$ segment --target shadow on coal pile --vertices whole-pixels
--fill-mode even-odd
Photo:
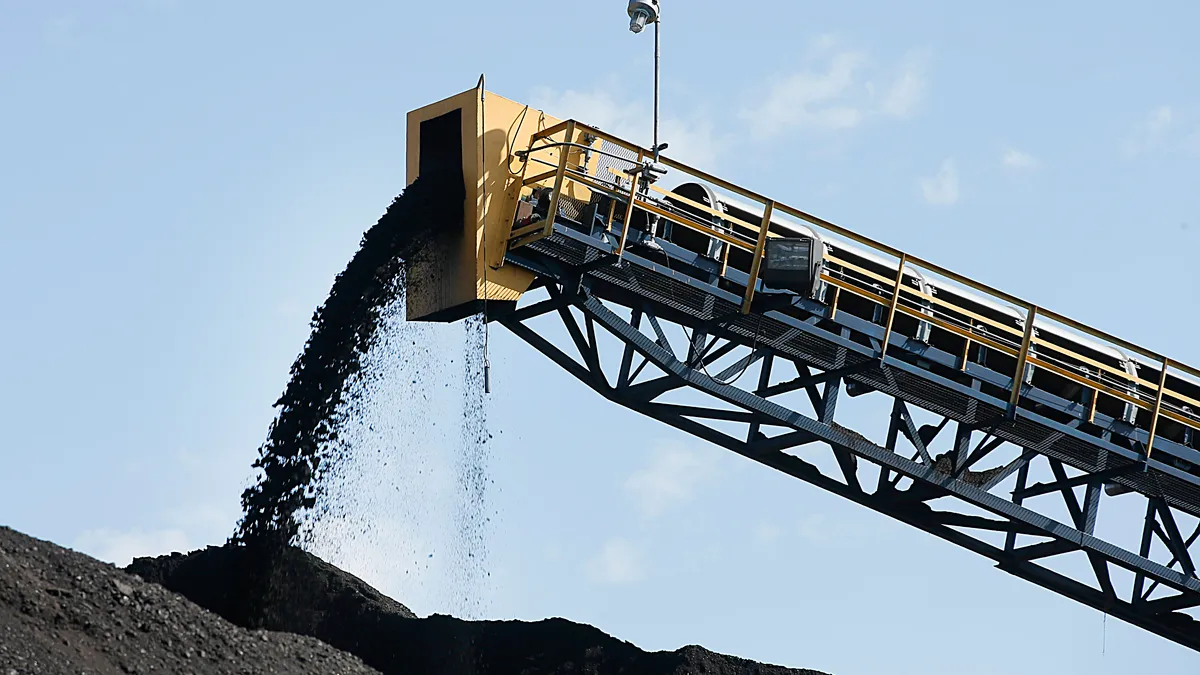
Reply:
[[[399,603],[380,594],[363,581],[298,549],[290,548],[280,558],[268,608],[246,608],[245,603],[247,579],[253,577],[253,562],[245,547],[229,545],[204,549],[190,554],[137,559],[126,570],[177,593],[241,626],[265,620],[267,629],[311,636],[352,654],[384,673],[411,675],[547,675],[556,673],[646,675],[680,675],[698,673],[717,675],[820,675],[814,671],[769,666],[718,654],[692,646],[673,652],[649,653],[591,627],[556,618],[537,622],[501,621],[470,622],[439,615],[421,620]]]

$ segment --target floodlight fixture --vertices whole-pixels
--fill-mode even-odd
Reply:
[[[659,16],[659,4],[657,0],[630,0],[627,9],[630,19],[630,31],[636,34],[641,32],[647,24],[657,23]]]

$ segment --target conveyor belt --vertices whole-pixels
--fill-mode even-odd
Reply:
[[[1200,623],[1187,613],[1200,606],[1196,548],[1200,548],[1200,371],[665,157],[645,164],[650,152],[570,120],[535,133],[524,157],[537,174],[516,183],[525,214],[513,220],[504,263],[531,271],[550,298],[497,317],[507,328],[607,399],[992,559],[1005,571],[1200,651]],[[892,399],[886,440],[870,439],[835,421],[839,395],[873,394]],[[812,254],[786,274],[809,266],[806,276],[759,276],[770,257],[768,242]],[[572,343],[564,349],[525,322],[551,313],[563,322]],[[619,372],[605,372],[596,337],[602,330],[618,340],[624,349]],[[672,322],[688,329],[687,356],[676,353],[663,328]],[[1145,518],[1118,517],[1098,528],[1101,514],[1142,505]],[[684,387],[704,404],[674,404],[664,394]],[[939,423],[916,427],[909,405],[942,418]],[[670,190],[654,183],[664,166],[679,174]],[[706,366],[739,357],[723,374],[711,375]],[[1051,564],[1080,552],[1089,564]],[[837,461],[823,468],[811,462],[823,452]],[[1123,494],[1129,497],[1101,510],[1103,498]],[[790,363],[796,376],[780,381],[780,367]],[[938,435],[945,427],[953,438],[949,451]],[[627,320],[609,306],[629,307]],[[739,379],[752,365],[757,376]]]
[[[597,288],[617,289],[687,319],[686,323],[693,324],[738,314],[739,304],[716,286],[703,283],[659,265],[644,262],[626,265],[603,265],[595,267],[590,274],[603,284]],[[1135,452],[1068,426],[1054,422],[1023,408],[1018,419],[997,426],[993,434],[1021,446],[1034,449],[1083,471],[1096,472],[1142,462]],[[949,382],[933,373],[923,376],[896,370],[870,369],[847,377],[935,413],[973,426],[1003,417],[1003,401]],[[839,345],[844,345],[847,339],[818,325],[809,324],[806,333],[793,330],[802,320],[772,312],[764,317],[756,315],[739,316],[725,326],[748,344],[755,339],[793,358],[825,371],[834,368]],[[1160,465],[1112,479],[1143,494],[1164,497],[1172,506],[1200,516],[1200,478]],[[585,236],[566,226],[557,226],[554,235],[528,245],[531,250],[573,268],[599,259],[612,250],[599,239]],[[877,340],[882,339],[883,327],[869,324],[843,313],[831,322]],[[892,356],[913,362],[929,353],[927,347],[908,340]],[[854,344],[858,351],[850,355],[846,366],[873,360],[867,347]],[[1007,388],[1012,378],[996,372],[975,372],[981,378]],[[1034,390],[1024,394],[1024,401],[1055,403],[1052,395]],[[1060,401],[1058,411],[1066,415],[1078,415],[1077,406]],[[1116,421],[1097,416],[1097,427],[1113,426]],[[822,308],[809,302],[810,316],[820,316]],[[520,249],[511,255],[514,262],[521,263]],[[915,347],[921,351],[903,351]],[[972,370],[984,370],[973,364]]]

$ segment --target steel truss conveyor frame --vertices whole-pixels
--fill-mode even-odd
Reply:
[[[1090,433],[1085,427],[1120,424],[1006,375],[893,331],[891,316],[883,325],[796,295],[770,293],[755,281],[757,264],[749,275],[727,268],[722,274],[750,289],[744,295],[719,282],[679,272],[698,255],[664,241],[654,256],[624,245],[629,232],[590,232],[553,206],[547,223],[515,234],[503,262],[532,271],[549,298],[489,315],[607,399],[994,560],[1001,569],[1200,652],[1200,624],[1182,611],[1200,606],[1200,584],[1192,551],[1200,530],[1187,535],[1178,524],[1200,513],[1198,479],[1152,459],[1153,429],[1130,448],[1113,442],[1112,432]],[[1117,482],[1147,497],[1136,553],[1096,535],[1105,485]],[[877,444],[835,422],[840,397],[854,387],[893,399],[885,444]],[[527,322],[542,316],[558,316],[572,344],[559,347]],[[826,471],[791,452],[818,442],[828,445],[835,460]],[[602,363],[597,336],[602,331],[614,337],[624,350],[619,364]],[[670,323],[691,330],[687,354],[677,353],[666,333]],[[1077,574],[1051,568],[1057,559],[1082,553],[1088,562]],[[706,405],[683,405],[659,400],[684,389],[703,395]],[[932,412],[943,421],[918,428],[910,407]],[[722,373],[710,376],[707,368],[720,359],[746,354]],[[780,404],[784,394],[804,392],[805,411]],[[950,450],[937,456],[931,447],[942,433],[953,438]],[[1033,468],[1050,470],[1053,480],[1029,484]],[[929,366],[940,363],[966,376],[952,379]],[[753,366],[758,374],[726,384],[727,378]],[[982,470],[1002,455],[1002,447],[1015,459]],[[867,485],[865,465],[876,467],[878,479]],[[554,187],[561,190],[565,152]],[[1069,523],[1045,513],[1065,510]],[[1015,402],[995,394],[1014,389]],[[901,453],[901,438],[910,447],[911,457]],[[1168,480],[1183,486],[1163,489]]]

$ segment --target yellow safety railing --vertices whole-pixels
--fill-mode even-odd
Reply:
[[[1200,379],[1199,370],[1019,298],[775,200],[666,157],[658,157],[658,164],[762,206],[761,222],[747,222],[657,186],[641,184],[641,162],[654,154],[649,150],[571,119],[536,133],[523,156],[525,160],[520,175],[514,175],[514,189],[553,187],[548,213],[557,214],[561,195],[570,186],[614,198],[606,222],[611,231],[617,201],[624,204],[624,223],[629,223],[636,209],[725,242],[722,275],[727,271],[731,246],[753,255],[741,311],[749,313],[768,238],[781,236],[767,227],[780,213],[821,231],[834,234],[896,260],[897,274],[892,279],[831,254],[826,259],[842,269],[821,271],[821,279],[834,288],[831,312],[836,316],[843,291],[886,308],[885,334],[879,358],[885,358],[897,313],[907,315],[965,339],[961,360],[964,370],[971,345],[976,343],[1017,359],[1009,405],[1018,404],[1027,365],[1047,371],[1092,390],[1088,421],[1094,417],[1097,400],[1102,393],[1151,413],[1146,457],[1150,457],[1160,417],[1200,431],[1200,416],[1183,409],[1186,404],[1200,412],[1200,401],[1168,387],[1168,374],[1184,373]],[[1037,319],[1052,321],[1161,365],[1156,381],[1148,381],[1035,334],[1034,327]],[[1025,312],[1023,326],[1006,324],[902,283],[905,268],[927,271]],[[509,251],[553,234],[553,217],[514,229],[508,237]],[[595,146],[600,139],[635,156],[636,160],[609,154],[611,160],[628,164],[627,172],[609,168],[605,176],[591,166],[605,153]],[[649,191],[717,217],[731,227],[720,228],[650,199]],[[1047,352],[1056,353],[1096,369],[1095,378],[1077,373],[1068,362]],[[629,228],[623,227],[616,255],[624,256]],[[972,321],[985,325],[991,334],[981,334]],[[850,277],[847,272],[878,283],[871,285]],[[541,167],[533,176],[527,176],[533,164]],[[967,316],[966,323],[954,315]]]

